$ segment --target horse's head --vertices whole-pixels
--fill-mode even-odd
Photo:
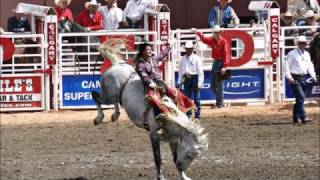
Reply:
[[[201,154],[201,152],[207,149],[208,147],[208,143],[207,134],[203,134],[202,132],[203,130],[204,129],[199,126],[201,125],[197,125],[199,129],[198,133],[185,136],[178,140],[177,151],[176,165],[179,170],[185,171],[197,156]]]
[[[184,171],[188,168],[193,161],[201,152],[200,146],[196,145],[193,144],[195,143],[190,143],[184,140],[179,140],[179,142],[177,148],[177,154],[176,165],[179,170]]]

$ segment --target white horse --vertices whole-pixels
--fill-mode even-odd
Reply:
[[[113,66],[102,75],[101,82],[101,92],[99,93],[93,91],[92,96],[97,106],[98,114],[94,121],[95,126],[103,122],[104,116],[103,112],[101,108],[101,104],[105,104],[107,105],[114,104],[115,110],[111,117],[112,121],[116,121],[120,115],[118,103],[122,105],[131,121],[138,127],[143,128],[144,116],[143,116],[146,106],[145,94],[142,82],[132,66],[125,64],[121,64],[120,56],[117,56],[120,46],[118,46],[120,43],[115,40],[111,40],[111,42],[105,42],[100,48],[101,55],[112,60]],[[162,102],[173,110],[174,114],[175,120],[165,115],[156,119],[152,109],[149,113],[147,117],[150,130],[149,133],[156,166],[158,180],[163,180],[165,179],[162,172],[161,167],[160,141],[169,142],[175,164],[183,180],[191,180],[186,175],[184,171],[188,168],[192,161],[200,154],[202,150],[206,150],[208,146],[207,134],[203,134],[203,129],[200,125],[189,120],[187,116],[177,108],[170,98],[164,97]],[[165,134],[158,134],[157,131],[160,126],[164,128],[166,132]]]

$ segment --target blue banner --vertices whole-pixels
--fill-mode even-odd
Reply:
[[[312,78],[308,75],[307,74],[306,81],[306,98],[311,98],[320,97],[320,85],[312,82]],[[286,78],[285,87],[285,97],[288,98],[294,98],[294,96],[291,89],[290,85],[287,79]]]
[[[62,105],[65,106],[95,106],[95,104],[93,100],[92,101],[91,91],[94,90],[100,92],[100,75],[81,75],[77,76],[73,75],[65,75],[63,76],[62,77]]]
[[[224,81],[224,95],[225,99],[250,99],[260,98],[265,99],[264,74],[264,69],[248,69],[246,70],[232,70],[232,75],[230,79]],[[210,88],[211,80],[211,71],[204,71],[204,83],[201,89],[201,100],[215,100],[215,95]],[[175,76],[176,83],[178,79],[178,73],[176,71]]]

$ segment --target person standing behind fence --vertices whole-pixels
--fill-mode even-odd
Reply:
[[[230,46],[225,38],[221,36],[222,28],[218,25],[216,25],[213,30],[213,35],[210,37],[206,37],[200,32],[196,32],[196,34],[200,37],[201,41],[208,45],[212,48],[212,57],[214,60],[214,62],[212,66],[212,77],[211,88],[215,94],[216,96],[216,108],[220,108],[224,107],[224,97],[223,92],[224,86],[224,82],[222,79],[222,75],[226,75],[226,68],[230,61],[231,57],[231,50]]]
[[[182,57],[180,62],[179,65],[179,72],[178,83],[177,87],[180,88],[183,83],[184,87],[183,91],[185,95],[189,98],[193,100],[197,108],[194,116],[196,120],[199,120],[200,116],[201,109],[200,98],[200,90],[204,81],[204,74],[201,60],[199,56],[193,53],[194,47],[192,42],[191,41],[187,41],[185,45],[186,54]],[[190,117],[193,113],[190,111],[186,113]]]
[[[30,25],[28,21],[27,17],[25,17],[23,13],[24,13],[23,8],[19,6],[17,6],[16,9],[12,9],[13,12],[15,12],[15,15],[9,18],[8,17],[7,26],[7,31],[9,32],[13,32],[18,33],[31,31]]]
[[[228,28],[228,24],[232,24],[236,27],[239,25],[240,21],[237,15],[234,10],[234,9],[228,4],[232,2],[232,0],[218,0],[218,5],[214,6],[210,11],[208,17],[208,24],[210,28],[212,28],[216,25],[220,25],[221,27]]]
[[[125,26],[131,28],[141,28],[141,21],[145,12],[146,8],[151,5],[155,6],[156,5],[158,4],[158,0],[128,0],[125,8],[123,12],[123,21]]]
[[[57,13],[58,21],[59,23],[65,20],[72,22],[73,22],[73,16],[72,11],[68,8],[69,4],[70,6],[71,0],[55,0],[55,6],[54,8]]]
[[[304,29],[301,31],[301,35],[315,37],[320,33],[320,24],[316,21],[318,18],[318,17],[312,10],[308,10],[306,14],[305,15],[306,20],[298,25],[303,26],[315,26],[308,29]]]
[[[292,27],[296,26],[294,22],[294,15],[289,11],[287,11],[287,12],[281,15],[281,19],[280,24],[281,27]],[[285,30],[284,33],[285,37],[288,38],[292,37],[292,38],[298,35],[298,30],[296,29],[292,29],[288,30]],[[294,46],[294,39],[286,39],[285,42],[286,49],[285,50],[285,54],[287,54],[293,48],[287,48],[287,46]]]
[[[306,123],[306,112],[304,106],[304,102],[306,95],[306,75],[309,74],[316,83],[316,74],[314,70],[314,66],[312,62],[311,63],[311,58],[309,53],[306,49],[307,44],[307,40],[305,36],[299,36],[298,40],[298,48],[290,51],[284,63],[284,68],[285,76],[288,80],[296,100],[295,104],[293,108],[293,124],[303,123],[302,124]]]
[[[102,15],[97,11],[100,5],[96,0],[91,0],[90,2],[86,2],[85,5],[85,7],[86,9],[80,13],[76,20],[76,22],[82,26],[87,27],[87,30],[100,30],[103,28],[103,24]]]
[[[103,18],[103,29],[106,30],[115,30],[119,28],[119,24],[122,22],[123,14],[122,10],[121,9],[117,7],[117,0],[104,0],[108,3],[105,6],[101,6],[98,11],[102,14]]]

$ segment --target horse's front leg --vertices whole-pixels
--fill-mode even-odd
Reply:
[[[173,141],[171,142],[170,143],[170,147],[173,157],[173,159],[176,165],[177,157],[177,151],[178,141]],[[182,180],[190,180],[192,179],[188,177],[185,173],[185,172],[180,169],[179,168],[177,165],[178,170]]]
[[[161,160],[160,143],[160,139],[158,135],[156,134],[150,133],[150,138],[152,146],[152,147],[154,158],[155,163],[157,171],[157,180],[165,180],[165,179],[162,173],[161,166]]]
[[[102,102],[100,96],[100,94],[98,92],[94,91],[91,92],[92,96],[92,97],[97,107],[98,112],[97,116],[94,120],[94,125],[98,125],[101,124],[104,118],[104,114],[101,107]]]
[[[114,104],[115,110],[116,111],[112,114],[111,119],[112,123],[113,122],[117,121],[120,115],[120,111],[118,103],[117,102]]]

